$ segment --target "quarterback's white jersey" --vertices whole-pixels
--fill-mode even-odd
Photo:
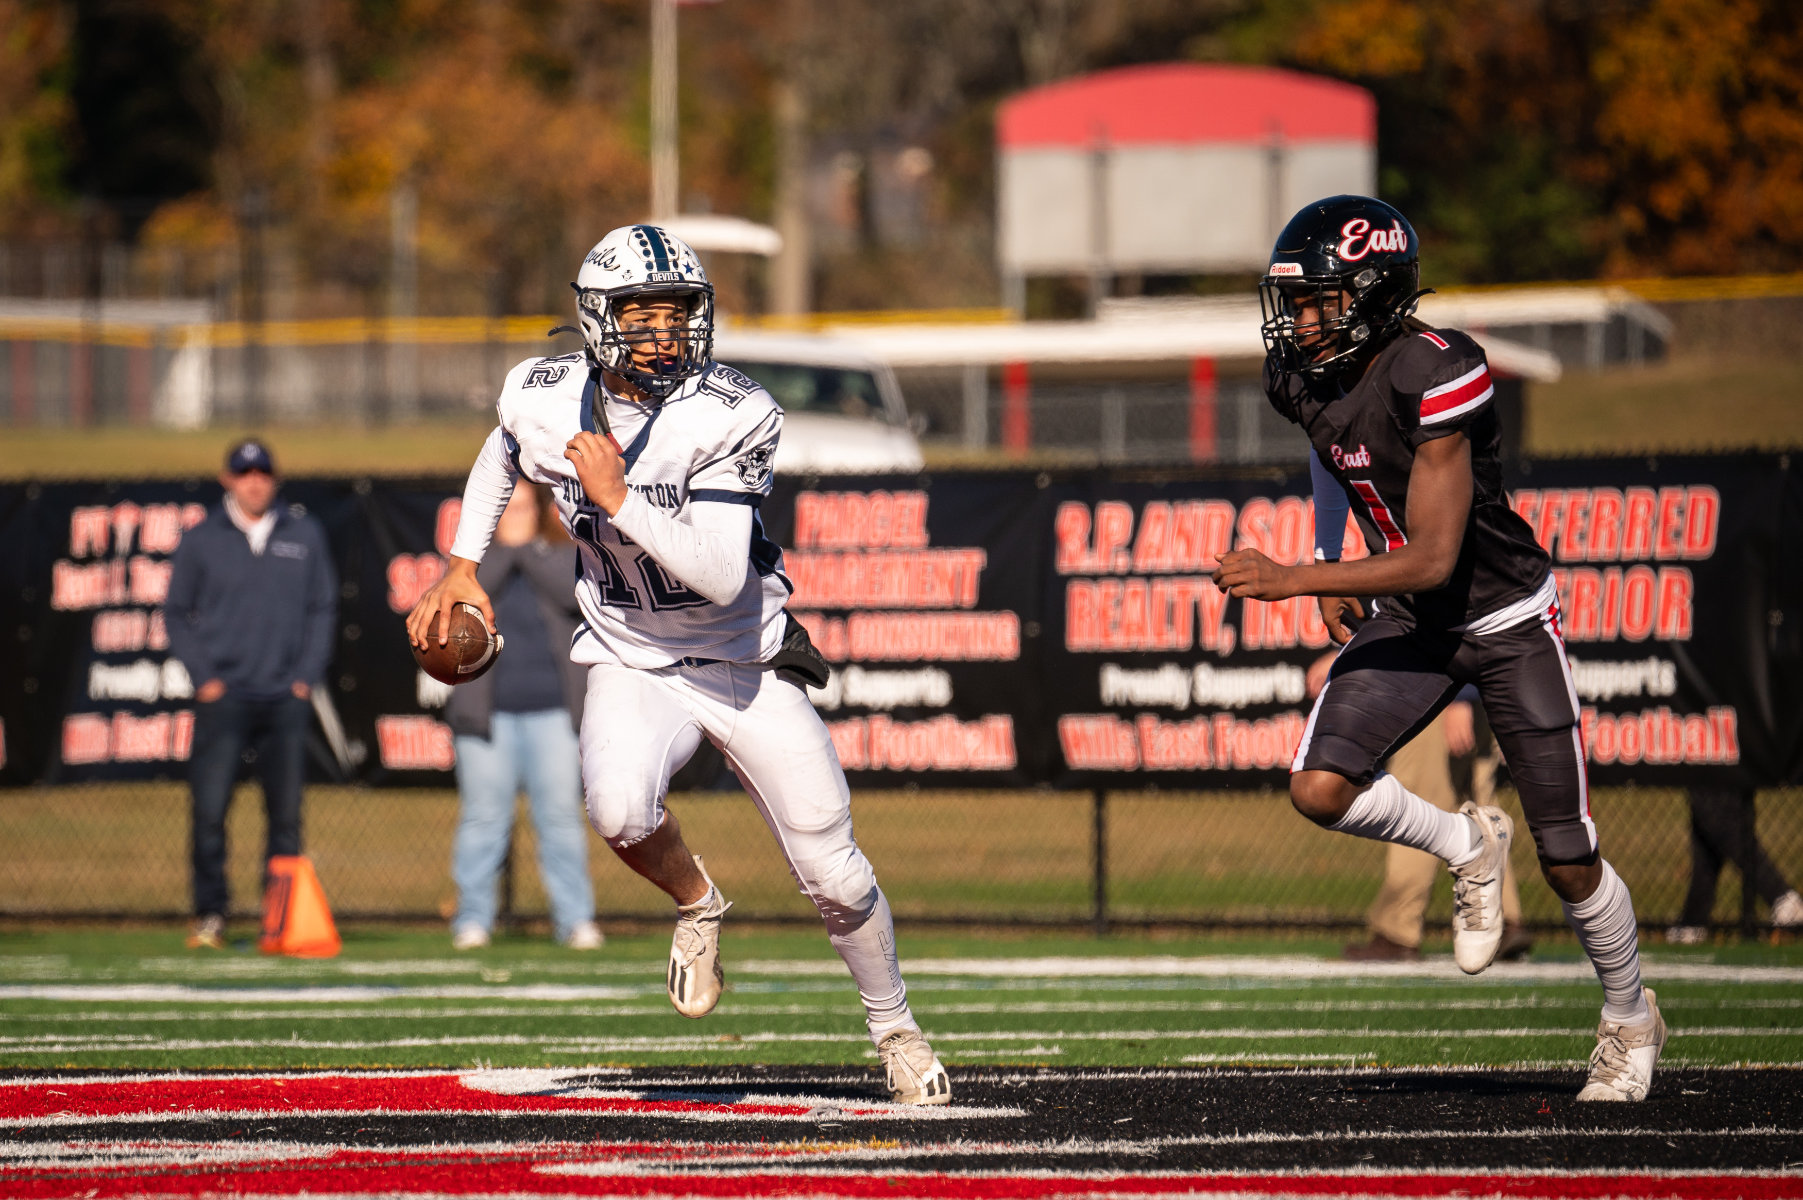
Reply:
[[[480,561],[499,514],[491,495],[482,494],[480,474],[508,476],[498,493],[502,507],[517,475],[553,486],[559,515],[581,550],[576,595],[584,619],[571,649],[574,662],[651,669],[695,659],[751,664],[766,661],[780,648],[789,582],[783,574],[781,550],[766,535],[755,510],[769,493],[783,413],[765,389],[736,370],[716,363],[658,403],[641,405],[612,396],[592,374],[582,354],[528,359],[510,371],[497,404],[499,426],[473,472],[452,554]],[[728,603],[716,603],[679,581],[587,498],[564,448],[581,429],[599,433],[592,406],[598,394],[625,463],[627,487],[657,512],[676,521],[693,522],[697,505],[745,505],[753,509],[745,579]]]

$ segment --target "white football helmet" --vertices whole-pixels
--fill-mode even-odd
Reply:
[[[684,380],[704,371],[712,360],[714,332],[714,290],[692,248],[660,227],[640,223],[611,230],[584,258],[575,283],[579,327],[592,362],[621,376],[656,398],[664,398]],[[617,311],[624,300],[685,299],[689,307],[686,328],[656,337],[673,341],[674,353],[667,358],[661,355],[650,370],[635,364],[631,351],[634,342],[642,342],[655,335],[643,333],[626,334],[621,328]]]

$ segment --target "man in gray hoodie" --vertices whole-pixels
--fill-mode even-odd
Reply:
[[[252,749],[268,815],[266,857],[300,854],[300,804],[310,695],[325,677],[336,629],[337,579],[322,526],[300,508],[275,505],[278,483],[270,451],[254,438],[233,446],[220,477],[225,501],[185,535],[173,559],[165,610],[171,653],[182,662],[195,686],[195,725],[190,763],[194,920],[187,944],[192,948],[222,948],[227,908],[225,817],[246,751]]]

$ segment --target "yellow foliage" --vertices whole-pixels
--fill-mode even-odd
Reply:
[[[1418,73],[1425,63],[1423,41],[1428,29],[1419,0],[1337,0],[1322,6],[1295,49],[1301,58],[1331,73],[1350,77],[1383,78]]]
[[[0,0],[0,224],[27,214],[37,196],[33,168],[34,143],[65,137],[72,113],[68,95],[58,88],[45,86],[44,76],[62,60],[68,51],[67,10],[61,6],[22,0]]]
[[[1612,260],[1619,271],[1657,267],[1684,272],[1772,268],[1772,253],[1792,262],[1803,249],[1803,14],[1796,5],[1772,0],[1652,0],[1637,17],[1618,23],[1596,58],[1595,79],[1605,98],[1595,127],[1608,174],[1618,182],[1617,222],[1625,235]]]

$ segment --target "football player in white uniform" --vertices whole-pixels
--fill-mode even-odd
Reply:
[[[626,864],[672,896],[679,914],[666,979],[672,1004],[687,1017],[711,1012],[723,987],[717,940],[728,903],[688,847],[665,801],[669,780],[706,737],[717,746],[750,794],[859,988],[892,1095],[902,1103],[949,1102],[948,1076],[910,1013],[897,960],[890,908],[853,836],[848,787],[827,730],[807,698],[804,681],[825,684],[827,667],[784,607],[789,592],[780,549],[766,537],[757,510],[769,490],[783,412],[755,381],[712,361],[713,289],[692,249],[655,225],[614,229],[584,258],[575,286],[584,353],[529,359],[511,370],[497,404],[499,419],[470,473],[448,571],[408,616],[408,637],[421,646],[437,614],[462,601],[477,605],[493,627],[493,611],[475,572],[518,477],[553,485],[560,515],[581,550],[576,593],[583,618],[572,647],[572,659],[589,667],[580,743],[587,812],[592,825]]]

